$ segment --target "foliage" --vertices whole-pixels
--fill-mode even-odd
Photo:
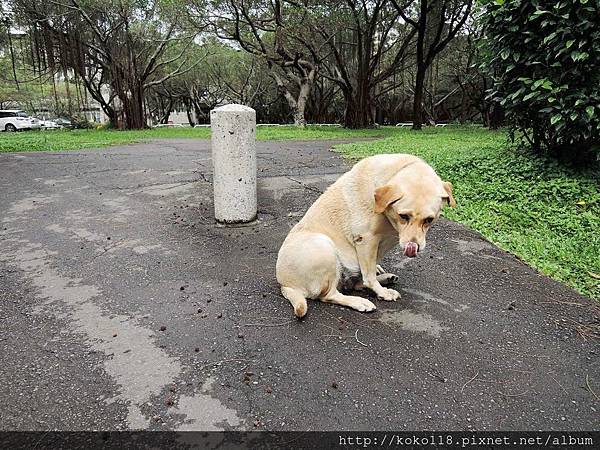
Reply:
[[[4,48],[0,40],[0,109],[23,109],[35,115],[40,110],[56,109],[57,101],[62,107],[65,100],[64,83],[57,83],[54,87],[48,77],[40,77],[31,71],[29,66],[23,63],[26,58],[21,35],[12,36],[13,52],[11,52],[6,38]],[[0,26],[0,36],[6,36],[8,28]],[[14,70],[12,66],[12,53],[16,58]],[[17,83],[15,79],[15,73],[17,77]]]
[[[446,47],[442,46],[458,27],[472,0],[343,1],[237,0],[81,0],[71,2],[26,0],[7,0],[0,5],[10,5],[9,26],[0,22],[0,102],[47,117],[70,116],[79,112],[104,112],[103,117],[119,128],[144,127],[148,121],[166,123],[174,111],[187,113],[189,124],[207,123],[209,110],[220,103],[244,103],[254,108],[260,121],[275,123],[343,123],[351,128],[411,120],[416,85],[421,86],[426,121],[476,120],[487,105],[481,100],[484,87],[469,67],[473,48],[466,33],[458,33]],[[425,47],[420,71],[416,53],[417,34],[421,37]],[[427,19],[421,13],[426,3]]]
[[[194,34],[183,33],[179,26],[181,10],[172,0],[85,0],[68,4],[57,2],[39,2],[35,0],[12,0],[15,14],[15,23],[28,31],[31,64],[39,74],[50,74],[54,77],[58,74],[65,79],[73,78],[76,84],[84,84],[88,93],[102,108],[113,124],[126,129],[144,128],[146,124],[144,96],[147,89],[181,73],[186,62],[186,46],[192,43]],[[157,70],[176,60],[180,64],[171,72],[157,76]],[[176,45],[182,47],[180,53],[171,58],[165,56],[170,48]]]
[[[294,113],[296,125],[304,125],[304,110],[316,76],[324,78],[337,86],[342,95],[344,103],[343,124],[351,129],[375,126],[374,103],[379,96],[383,95],[381,86],[393,77],[407,56],[415,31],[406,26],[400,19],[400,13],[390,0],[376,0],[369,2],[350,0],[341,2],[337,0],[296,2],[288,0],[278,0],[271,2],[233,0],[217,2],[217,13],[213,22],[221,37],[235,41],[246,51],[265,59],[272,70],[271,74]]]
[[[413,130],[420,130],[423,122],[423,105],[426,75],[436,58],[456,36],[463,27],[470,16],[473,3],[473,0],[419,0],[418,5],[412,6],[410,2],[400,5],[396,0],[392,1],[404,21],[410,25],[416,33],[416,70],[413,105]]]
[[[379,153],[412,153],[424,158],[437,170],[441,177],[453,183],[458,205],[456,209],[447,209],[444,213],[448,218],[458,221],[478,231],[498,246],[514,254],[542,272],[568,284],[582,293],[600,301],[600,282],[591,274],[600,274],[600,179],[600,163],[584,171],[561,166],[555,160],[508,148],[502,132],[492,132],[478,128],[447,128],[427,129],[421,133],[402,130],[383,140],[337,146],[338,150],[353,158],[360,158]]]
[[[567,156],[582,156],[591,151],[600,153],[600,23],[600,0],[582,0],[572,1],[556,0],[544,2],[523,0],[508,1],[498,0],[485,2],[483,18],[486,27],[485,50],[485,65],[493,77],[496,84],[491,94],[505,108],[512,131],[530,143],[537,150],[547,150]]]

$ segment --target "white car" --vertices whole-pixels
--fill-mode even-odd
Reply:
[[[0,110],[0,131],[5,131],[12,132],[22,130],[40,129],[40,125],[39,120],[28,116],[28,114],[21,110]]]
[[[49,120],[45,120],[39,119],[39,123],[40,127],[42,130],[51,129],[56,129],[60,128],[58,124],[56,122]]]

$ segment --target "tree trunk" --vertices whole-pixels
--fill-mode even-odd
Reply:
[[[129,86],[132,88],[118,93],[122,104],[123,119],[122,127],[126,129],[141,129],[146,128],[144,109],[143,90],[141,83],[126,83],[125,86]]]
[[[306,106],[311,93],[316,73],[316,69],[312,69],[308,74],[309,75],[297,79],[296,82],[298,86],[298,96],[296,97],[291,93],[288,87],[277,73],[273,73],[272,76],[276,83],[280,91],[285,98],[292,112],[294,120],[294,125],[298,127],[305,127],[307,123],[305,115]]]
[[[117,126],[117,115],[113,107],[105,102],[101,102],[100,105],[102,109],[108,118],[109,124],[109,128],[116,128]]]
[[[374,126],[370,99],[368,95],[365,98],[365,92],[361,95],[352,95],[346,98],[346,107],[344,117],[344,127],[352,129],[371,128]]]
[[[494,130],[500,128],[504,119],[504,112],[502,108],[498,102],[493,102],[491,110],[488,116],[488,125],[491,130]]]
[[[294,116],[294,125],[298,127],[305,127],[307,123],[305,116],[306,105],[311,91],[312,84],[312,80],[303,80],[300,87],[298,98],[295,103],[295,108],[293,108]]]
[[[63,74],[66,91],[67,103],[67,108],[69,116],[72,117],[73,115],[72,101],[69,82],[68,78],[68,74],[66,65],[63,64],[62,68],[63,70]]]
[[[426,72],[426,66],[422,65],[418,65],[415,83],[414,97],[413,108],[413,130],[421,130],[423,121],[423,100],[424,84]]]
[[[201,123],[206,118],[206,114],[203,112],[201,107],[197,101],[192,101],[195,115],[196,117],[197,123]]]
[[[359,77],[356,89],[345,89],[344,94],[345,102],[344,127],[353,129],[368,128],[374,127],[373,107],[371,87],[368,77]]]
[[[167,124],[170,116],[173,104],[173,100],[174,99],[170,98],[169,99],[167,106],[165,107],[162,101],[162,99],[160,103],[161,113],[161,119],[160,117],[159,123],[163,124]]]
[[[297,108],[293,110],[294,126],[302,128],[307,126],[307,122],[304,115],[304,111],[301,110]]]
[[[167,124],[170,117],[170,113],[171,113],[170,109],[168,110],[164,110],[161,117],[159,121],[160,124]]]
[[[192,107],[191,102],[189,99],[185,100],[184,101],[185,107],[186,109],[186,113],[190,127],[194,127],[196,123],[195,122],[192,112]]]
[[[11,29],[10,22],[7,23],[10,24],[6,27],[10,53],[11,58],[12,70],[13,77],[16,87],[17,91],[20,91],[20,87],[17,74],[16,67],[16,62],[13,45],[11,33]]]

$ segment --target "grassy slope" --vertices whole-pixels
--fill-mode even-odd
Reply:
[[[452,181],[458,203],[457,209],[444,211],[446,216],[482,233],[486,238],[545,273],[568,284],[585,295],[600,300],[600,281],[591,274],[600,274],[600,164],[585,171],[575,171],[561,166],[552,161],[510,149],[505,140],[505,134],[474,128],[449,128],[429,129],[420,133],[404,129],[383,140],[337,146],[338,150],[351,158],[359,158],[379,153],[413,153],[428,161],[444,179]]]
[[[51,151],[76,150],[127,144],[146,141],[152,139],[177,138],[184,138],[205,139],[210,138],[210,129],[206,127],[196,128],[160,128],[145,130],[122,131],[108,130],[76,130],[72,131],[64,130],[24,132],[14,133],[0,133],[0,152]],[[308,127],[302,131],[290,126],[277,126],[273,127],[257,127],[257,138],[261,140],[316,139],[324,139],[370,137],[381,137],[388,136],[394,132],[394,128],[383,128],[375,130],[347,130],[337,127]]]

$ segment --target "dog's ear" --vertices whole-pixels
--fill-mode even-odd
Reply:
[[[443,201],[446,201],[449,206],[453,208],[456,207],[456,202],[453,196],[452,191],[453,187],[451,183],[446,181],[447,182],[443,182],[443,185],[445,193],[442,196]]]
[[[389,184],[378,188],[375,190],[374,199],[374,212],[378,214],[384,212],[387,207],[392,203],[402,198],[402,193],[394,186]]]

